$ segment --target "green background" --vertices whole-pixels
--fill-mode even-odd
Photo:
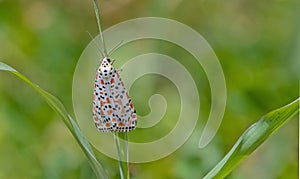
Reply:
[[[173,57],[186,66],[196,80],[201,99],[200,120],[192,136],[181,148],[171,155],[161,160],[145,164],[131,164],[132,178],[199,178],[209,171],[229,150],[244,130],[266,113],[294,100],[299,94],[300,31],[299,14],[299,1],[278,0],[272,1],[229,1],[185,0],[163,1],[106,0],[99,1],[103,29],[132,18],[153,16],[173,19],[192,27],[204,37],[214,50],[219,59],[224,71],[227,88],[227,102],[226,111],[220,129],[211,144],[204,149],[197,148],[198,140],[209,113],[210,105],[210,88],[203,69],[195,63],[185,63],[184,59],[189,57],[184,51],[173,45],[165,42],[141,41],[141,45],[129,44],[118,51],[118,56],[131,57],[131,53],[140,54],[147,53],[150,48]],[[92,2],[75,0],[31,1],[0,0],[0,60],[19,70],[40,86],[59,97],[70,111],[72,111],[72,79],[76,64],[83,50],[91,40],[86,31],[94,35],[98,33]],[[35,92],[22,82],[11,75],[1,72],[0,77],[0,178],[93,178],[94,176],[81,150],[61,120]],[[238,167],[228,178],[298,178],[298,122],[295,117],[281,129]],[[150,95],[159,92],[165,95],[168,103],[178,102],[178,95],[171,82],[157,76],[145,76],[143,80],[138,81],[130,92],[139,115],[144,115],[149,112],[148,101]],[[169,106],[165,120],[169,122],[163,124],[164,130],[154,135],[144,132],[140,138],[149,140],[160,137],[173,127],[172,120],[178,113],[179,108],[177,104]],[[98,153],[99,158],[112,178],[118,178],[117,162]],[[121,65],[116,61],[115,65],[118,69]]]

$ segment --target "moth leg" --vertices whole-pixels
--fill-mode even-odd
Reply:
[[[124,69],[120,69],[116,70],[118,72],[116,73],[121,73],[123,70]]]

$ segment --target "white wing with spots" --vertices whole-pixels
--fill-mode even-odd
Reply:
[[[121,79],[119,74],[110,63],[109,59],[104,58],[101,63],[96,75],[94,86],[93,114],[93,117],[95,124],[99,131],[104,132],[109,132],[113,131],[122,132],[127,132],[135,129],[137,122],[137,116],[134,108],[130,98],[124,84]]]

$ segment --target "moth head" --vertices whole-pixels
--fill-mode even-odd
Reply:
[[[105,76],[104,77],[108,78],[109,74],[111,74],[111,73],[113,69],[113,68],[111,64],[111,60],[107,57],[106,57],[102,59],[101,64],[99,68],[100,72],[101,73]]]

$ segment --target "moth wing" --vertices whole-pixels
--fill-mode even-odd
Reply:
[[[107,79],[103,78],[99,72],[97,72],[96,75],[94,86],[94,90],[93,109],[93,116],[94,122],[99,131],[104,132],[108,132],[115,131],[116,122],[116,118],[114,117],[112,101],[112,97],[110,88],[109,79],[110,78]]]
[[[134,108],[128,93],[122,80],[118,72],[116,71],[115,70],[115,75],[112,76],[110,84],[111,88],[111,93],[113,97],[114,111],[115,116],[117,117],[116,130],[116,131],[121,132],[127,132],[132,130],[136,128],[137,122],[137,116]]]

